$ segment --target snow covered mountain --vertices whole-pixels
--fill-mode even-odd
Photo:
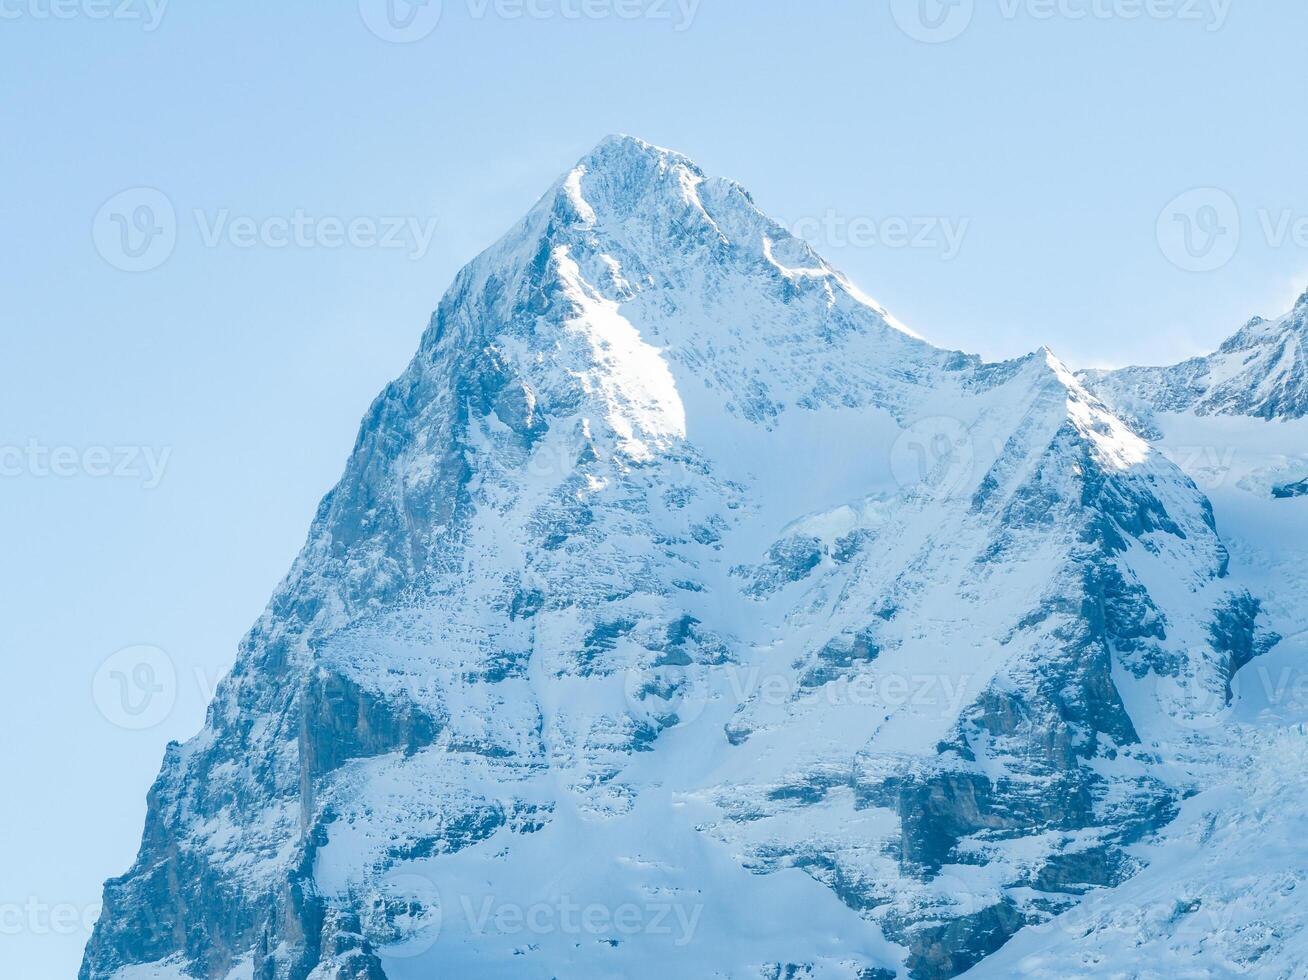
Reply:
[[[1308,918],[1303,895],[1308,884],[1304,845],[1308,830],[1302,802],[1308,792],[1308,736],[1308,505],[1299,489],[1308,479],[1308,410],[1304,405],[1306,295],[1290,314],[1272,322],[1256,317],[1212,355],[1170,367],[1084,372],[1081,379],[1192,477],[1213,503],[1216,522],[1231,553],[1230,580],[1260,597],[1267,629],[1281,639],[1268,653],[1233,676],[1231,696],[1197,725],[1204,738],[1180,762],[1203,789],[1181,804],[1180,815],[1137,852],[1147,866],[1129,882],[1087,898],[1079,909],[1022,934],[984,965],[996,975],[1047,977],[1298,977],[1308,968]]]
[[[1219,415],[1255,417],[1265,419],[1299,419],[1308,416],[1308,293],[1304,294],[1290,313],[1272,322],[1257,316],[1212,354],[1169,367],[1084,372],[1085,381],[1099,394],[1125,410],[1191,412],[1200,416]]]
[[[995,365],[923,342],[755,207],[746,191],[674,153],[623,136],[606,140],[553,187],[517,227],[457,275],[406,370],[371,406],[341,481],[322,503],[301,556],[248,637],[197,738],[167,750],[135,866],[112,882],[80,975],[87,980],[628,976],[928,978],[1064,969],[1077,948],[1048,931],[1180,862],[1169,843],[1206,826],[1193,804],[1232,791],[1230,762],[1268,742],[1234,737],[1243,667],[1272,648],[1286,615],[1264,612],[1256,576],[1237,577],[1209,500],[1182,466],[1134,432],[1047,351]],[[1267,377],[1283,377],[1269,345],[1245,338]],[[1044,951],[987,971],[1034,935]],[[1198,846],[1185,873],[1216,889]],[[1305,743],[1278,728],[1274,750],[1290,757]]]

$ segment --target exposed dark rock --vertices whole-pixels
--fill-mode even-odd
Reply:
[[[364,690],[351,680],[337,673],[319,669],[310,676],[303,695],[300,732],[301,786],[306,818],[313,813],[314,783],[351,759],[372,757],[398,751],[412,753],[433,743],[445,723],[414,705]]]
[[[1274,498],[1279,499],[1290,499],[1303,496],[1308,495],[1308,479],[1299,482],[1275,486],[1272,492]]]
[[[938,925],[921,925],[910,930],[908,968],[912,980],[931,980],[956,976],[974,966],[1003,945],[1027,923],[1011,903],[1001,902],[975,913],[958,917]]]

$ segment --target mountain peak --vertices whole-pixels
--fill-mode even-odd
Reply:
[[[623,133],[607,135],[580,160],[579,164],[597,169],[607,166],[640,161],[682,164],[698,171],[698,167],[682,153],[653,144],[638,137]]]
[[[1148,368],[1134,367],[1111,372],[1082,374],[1096,394],[1120,411],[1136,416],[1137,423],[1149,427],[1141,413],[1194,411],[1201,415],[1245,415],[1264,418],[1300,419],[1308,415],[1308,292],[1304,293],[1289,312],[1271,321],[1256,315],[1211,354],[1167,367]]]
[[[682,204],[693,196],[693,188],[707,179],[703,171],[685,155],[628,135],[618,134],[604,138],[556,182],[552,197],[563,212],[592,225],[608,216],[620,218],[629,217],[650,198]]]
[[[1300,296],[1295,305],[1287,314],[1271,320],[1256,315],[1240,330],[1225,341],[1219,349],[1219,353],[1243,352],[1271,345],[1278,347],[1293,335],[1308,332],[1308,291]]]
[[[168,751],[133,870],[109,882],[82,980],[136,976],[383,977],[386,949],[410,958],[409,975],[648,975],[650,962],[683,975],[783,976],[801,961],[817,976],[954,977],[1025,925],[1041,923],[1130,862],[1120,848],[1154,830],[1178,793],[1130,745],[1160,738],[1145,671],[1187,669],[1204,691],[1228,689],[1227,654],[1252,647],[1249,611],[1203,646],[1222,587],[1222,547],[1198,489],[1088,397],[1049,350],[994,365],[911,338],[804,243],[760,212],[740,187],[649,143],[621,135],[601,141],[504,239],[458,274],[409,369],[373,403],[341,481],[322,503],[301,556],[246,642],[197,739]],[[684,948],[658,923],[587,941],[550,920],[532,944],[514,929],[482,930],[481,898],[524,906],[552,894],[602,909],[645,895],[690,914]],[[1147,583],[1180,579],[1193,587],[1148,594]],[[939,904],[942,886],[968,901]]]
[[[745,188],[731,179],[708,175],[686,155],[627,134],[607,136],[563,174],[523,220],[461,272],[454,295],[464,300],[490,287],[499,308],[495,319],[510,316],[517,309],[536,308],[531,294],[547,295],[552,282],[567,297],[627,305],[652,296],[671,284],[685,285],[688,273],[716,284],[720,297],[735,289],[755,296],[763,283],[782,304],[811,305],[831,330],[844,333],[883,329],[921,344],[920,338],[825,261],[812,247],[761,211]],[[736,330],[737,309],[711,326]],[[423,343],[425,347],[445,334],[434,324]],[[777,347],[764,345],[763,357],[776,356]],[[470,327],[479,318],[467,317],[458,322]],[[828,344],[822,336],[812,336],[812,343]],[[660,345],[676,340],[666,335]]]

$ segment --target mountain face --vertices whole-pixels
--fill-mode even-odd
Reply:
[[[1042,951],[995,975],[1077,975],[1065,923],[1153,875],[1174,831],[1204,825],[1192,802],[1230,789],[1231,761],[1263,744],[1225,721],[1240,703],[1239,677],[1278,640],[1254,578],[1240,579],[1208,498],[1179,462],[1135,433],[1047,350],[999,365],[927,345],[761,212],[743,189],[668,151],[623,136],[603,142],[548,192],[515,229],[456,276],[408,368],[370,407],[341,481],[320,505],[303,552],[247,638],[196,739],[167,748],[135,866],[110,883],[81,977],[369,980],[445,977],[950,977],[989,966],[1034,935]],[[1271,380],[1299,347],[1252,326],[1226,355]],[[1302,404],[1302,367],[1280,402],[1263,390],[1243,407]],[[1129,380],[1094,377],[1094,390],[1114,394]],[[1193,858],[1185,873],[1217,888]]]
[[[1185,764],[1204,788],[1182,804],[1180,816],[1150,842],[1148,867],[1119,889],[1091,896],[1077,912],[1075,925],[1050,936],[1020,936],[987,965],[1001,975],[1085,977],[1137,972],[1146,964],[1160,976],[1177,975],[1293,977],[1308,969],[1308,920],[1303,899],[1308,883],[1302,845],[1308,834],[1302,801],[1308,792],[1308,674],[1308,498],[1308,419],[1304,403],[1307,295],[1290,314],[1273,321],[1256,318],[1212,355],[1172,367],[1084,373],[1083,381],[1189,474],[1208,496],[1231,556],[1229,581],[1259,598],[1264,628],[1284,639],[1232,678],[1232,699],[1203,722],[1204,752],[1187,751]]]

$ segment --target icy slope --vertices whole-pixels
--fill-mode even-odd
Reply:
[[[167,751],[136,866],[106,886],[104,915],[88,948],[82,977],[425,978],[435,976],[955,976],[1013,936],[1139,870],[1132,848],[1162,829],[1205,778],[1151,736],[1225,706],[1233,670],[1268,644],[1256,602],[1231,582],[1208,502],[1188,477],[1115,418],[1047,351],[997,366],[921,342],[756,208],[747,193],[674,153],[615,137],[584,158],[505,238],[461,272],[431,321],[412,365],[372,406],[339,486],[323,501],[302,555],[245,642],[199,736]]]

